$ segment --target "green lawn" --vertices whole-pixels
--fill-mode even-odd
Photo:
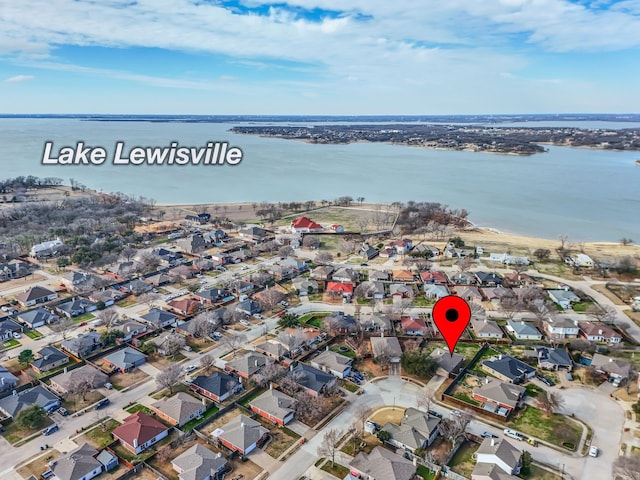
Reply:
[[[309,325],[315,326],[317,328],[321,328],[323,318],[332,314],[328,312],[315,312],[313,313],[308,313],[300,317],[299,322],[301,324],[305,323]]]
[[[452,396],[462,401],[470,404],[476,406],[482,406],[481,402],[478,401],[474,399],[470,396],[464,392],[457,392],[452,395]]]
[[[561,480],[560,476],[549,472],[535,465],[530,465],[530,473],[524,477],[527,480]]]
[[[419,465],[417,469],[417,474],[422,477],[423,480],[431,480],[435,479],[435,473],[433,473],[426,467],[422,465]]]
[[[329,458],[321,469],[340,479],[342,479],[348,474],[350,470],[348,468],[341,465],[337,463],[332,464],[331,460]]]
[[[31,330],[24,333],[30,338],[35,340],[40,338],[43,337],[43,334],[42,334],[36,330]]]
[[[153,415],[152,411],[147,407],[141,404],[135,404],[125,409],[128,413],[132,414],[141,411],[146,414],[149,415]]]
[[[86,322],[96,318],[92,313],[86,313],[73,318],[74,323],[77,323]]]
[[[412,301],[414,306],[417,307],[427,307],[431,306],[435,304],[435,300],[429,299],[423,296],[415,296]]]
[[[260,389],[252,395],[248,397],[241,402],[240,403],[241,405],[248,408],[249,403],[266,391],[266,389]]]
[[[586,312],[589,307],[594,304],[592,302],[584,301],[581,302],[573,303],[572,307],[573,311],[578,313],[582,313]]]
[[[543,389],[533,384],[527,384],[525,388],[526,388],[526,394],[530,397],[534,398],[538,396],[541,391],[543,391]]]
[[[349,381],[345,380],[343,380],[341,384],[342,387],[350,392],[354,393],[358,391],[360,387],[357,385]]]
[[[6,425],[4,433],[2,434],[9,443],[16,446],[20,443],[32,436],[40,433],[42,429],[52,424],[53,422],[48,416],[44,417],[42,423],[37,428],[31,429],[21,426],[16,422],[12,422]]]
[[[344,345],[339,344],[335,344],[330,346],[330,350],[336,353],[338,353],[350,358],[354,359],[356,358],[356,354],[355,352]],[[348,349],[345,352],[344,348]]]
[[[467,441],[465,441],[459,448],[449,463],[449,465],[453,471],[468,478],[470,478],[476,462],[473,458],[473,455],[480,445]]]
[[[182,431],[187,432],[193,430],[198,424],[202,422],[206,419],[211,417],[219,411],[219,407],[213,406],[208,409],[200,419],[195,419],[182,426],[181,429]]]
[[[554,414],[548,419],[540,409],[528,405],[509,423],[510,427],[523,433],[572,450],[576,449],[582,434],[582,426],[565,416],[558,414]],[[569,447],[573,444],[573,448]]]
[[[121,423],[114,419],[107,419],[102,425],[98,425],[84,434],[97,449],[103,448],[112,442],[113,442],[113,438],[110,433]]]
[[[14,339],[10,339],[3,342],[3,348],[6,350],[18,347],[20,346],[20,342],[18,340]]]

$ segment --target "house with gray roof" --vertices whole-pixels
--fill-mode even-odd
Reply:
[[[247,227],[243,228],[238,231],[240,237],[246,239],[251,240],[257,242],[261,241],[267,237],[269,232],[266,230],[256,226]]]
[[[414,408],[407,408],[399,425],[389,422],[381,429],[387,431],[391,436],[389,443],[399,448],[413,452],[417,449],[423,449],[431,445],[435,440],[440,432],[439,426],[442,419]]]
[[[318,369],[302,363],[298,363],[298,365],[291,370],[293,380],[310,395],[316,397],[328,389],[332,388],[336,383],[336,377],[330,374],[328,374]]]
[[[509,332],[513,334],[516,339],[521,340],[541,340],[542,336],[541,332],[537,329],[533,323],[529,322],[515,320],[509,319],[506,327]]]
[[[272,359],[261,353],[253,351],[250,351],[226,363],[225,370],[235,373],[239,376],[248,379],[252,376],[260,371],[265,365],[273,363]]]
[[[180,427],[184,425],[190,421],[203,415],[207,408],[204,399],[201,401],[185,392],[179,392],[171,397],[164,397],[150,406],[150,408],[157,416],[171,424]]]
[[[57,315],[42,307],[35,308],[36,309],[21,313],[17,317],[17,318],[31,328],[36,328],[53,323],[59,321],[60,317]]]
[[[130,347],[125,348],[112,353],[103,358],[106,365],[107,366],[122,373],[129,372],[146,362],[146,355],[141,352]]]
[[[391,332],[391,322],[389,318],[385,315],[381,314],[372,314],[370,315],[360,315],[357,319],[358,324],[363,331],[374,332],[382,331],[383,332]]]
[[[424,286],[425,297],[431,299],[439,299],[444,297],[450,295],[448,288],[444,285],[428,283],[425,283]]]
[[[505,438],[485,438],[476,452],[476,457],[477,463],[472,474],[472,478],[478,478],[479,472],[486,473],[492,469],[480,465],[494,465],[502,470],[503,473],[509,475],[519,475],[521,468],[521,459],[522,453],[520,449],[512,445]],[[502,479],[507,477],[492,477]]]
[[[504,382],[498,379],[487,377],[482,385],[474,387],[472,391],[473,398],[482,403],[483,409],[490,412],[507,417],[517,408],[522,406],[527,391],[524,387],[510,383]]]
[[[196,392],[219,403],[225,401],[235,393],[242,389],[242,384],[234,377],[225,373],[219,372],[215,372],[208,376],[200,375],[193,379],[190,385],[191,390]]]
[[[240,302],[235,306],[235,310],[241,313],[248,315],[253,315],[262,311],[262,309],[259,303],[255,301],[250,299],[245,300]]]
[[[78,368],[72,369],[51,378],[51,388],[61,395],[67,395],[77,385],[81,382],[86,382],[94,389],[101,387],[108,381],[108,376],[104,373],[90,364],[87,364]]]
[[[552,301],[557,304],[565,310],[570,309],[573,303],[579,302],[580,298],[571,291],[562,289],[555,290],[548,290],[547,293]]]
[[[573,366],[573,362],[569,354],[566,349],[546,347],[547,346],[536,346],[535,349],[536,357],[538,361],[538,366],[543,369],[556,371],[561,368],[571,371]]]
[[[31,266],[27,263],[17,259],[15,259],[5,263],[0,263],[0,282],[18,278],[21,278],[31,274]]]
[[[69,357],[55,347],[47,346],[39,350],[35,359],[30,363],[33,370],[40,374],[48,372],[69,362]]]
[[[20,333],[24,331],[21,325],[10,319],[2,319],[0,322],[0,340],[8,340],[13,338],[13,333]]]
[[[87,272],[71,271],[61,275],[61,282],[69,291],[76,292],[87,292],[95,289],[97,284],[101,281],[101,277]]]
[[[191,254],[199,253],[203,251],[210,246],[205,240],[201,234],[194,234],[178,240],[177,243],[181,251]]]
[[[631,366],[629,362],[625,360],[604,355],[595,352],[590,366],[599,372],[605,373],[614,379],[618,380],[618,382],[622,382],[630,378]]]
[[[416,472],[416,467],[413,462],[381,446],[377,446],[368,454],[362,451],[353,459],[349,465],[351,471],[359,473],[357,477],[364,480],[412,480]]]
[[[229,468],[227,459],[220,453],[215,453],[200,443],[196,443],[172,461],[172,467],[178,474],[179,480],[212,480],[222,478],[222,474]]]
[[[375,336],[370,338],[370,342],[373,354],[375,358],[385,357],[389,357],[391,363],[398,363],[403,352],[397,337],[391,337],[383,336],[379,337]]]
[[[465,285],[455,286],[455,294],[468,302],[472,302],[481,303],[483,299],[482,295],[479,290],[475,286]]]
[[[331,351],[328,348],[310,361],[312,366],[318,369],[331,374],[339,378],[343,379],[350,374],[353,362],[353,359],[339,353]]]
[[[471,319],[471,327],[476,337],[486,339],[492,338],[497,339],[503,338],[504,334],[502,330],[498,324],[494,320],[490,320],[486,319]]]
[[[282,426],[293,420],[295,413],[295,399],[273,388],[271,384],[269,389],[249,403],[251,410],[269,421]]]
[[[311,278],[307,278],[299,276],[292,280],[292,284],[300,296],[304,296],[309,294],[309,292],[313,293],[318,291],[319,287],[318,282]]]
[[[555,317],[553,318],[547,318],[544,323],[545,332],[549,338],[554,339],[576,338],[580,331],[578,324],[578,322],[566,317]]]
[[[111,306],[117,301],[121,299],[125,296],[125,293],[119,291],[112,288],[105,288],[105,289],[93,292],[89,294],[88,299],[96,303],[103,302],[105,307]]]
[[[437,374],[448,378],[450,375],[457,374],[461,367],[464,361],[464,357],[461,355],[454,352],[452,356],[448,350],[449,349],[441,348],[436,348],[430,355],[437,363]]]
[[[347,283],[356,283],[360,278],[359,272],[354,269],[347,267],[342,267],[335,271],[332,275],[332,281],[336,282]]]
[[[89,355],[102,347],[102,343],[100,339],[100,333],[93,331],[86,333],[81,333],[75,338],[67,339],[62,342],[61,349],[80,359]]]
[[[30,288],[24,292],[15,296],[15,298],[22,306],[26,307],[33,306],[40,303],[45,303],[54,300],[58,297],[57,293],[47,288],[40,286],[35,286]]]
[[[141,316],[152,328],[159,329],[165,328],[176,324],[178,317],[174,314],[170,312],[165,311],[158,308],[151,308],[147,314]]]
[[[481,364],[481,368],[496,377],[506,382],[517,384],[523,383],[535,376],[536,369],[520,360],[508,355],[499,354],[498,357],[491,360],[486,360]]]
[[[13,389],[17,385],[18,381],[17,377],[16,377],[4,367],[5,366],[0,365],[0,392],[4,392]]]
[[[270,339],[260,344],[255,346],[255,351],[261,353],[270,357],[276,360],[281,360],[288,351],[287,347],[278,341],[273,339]]]
[[[214,430],[211,435],[217,438],[226,447],[243,455],[247,455],[257,447],[259,443],[265,439],[269,431],[258,422],[242,414],[240,414],[229,422],[218,429]]]
[[[10,418],[15,418],[23,408],[36,404],[48,411],[51,411],[60,406],[60,399],[43,386],[39,385],[35,387],[18,392],[14,395],[10,395],[4,398],[0,399],[0,412]]]
[[[311,271],[310,278],[320,281],[327,281],[331,279],[331,276],[334,270],[334,267],[330,265],[322,265],[315,268]]]
[[[132,320],[128,320],[119,325],[114,328],[124,333],[124,337],[122,339],[123,342],[129,342],[135,337],[147,331],[147,326],[139,322]]]
[[[73,298],[72,300],[58,304],[56,307],[56,310],[69,318],[74,317],[97,310],[97,305],[89,300],[82,298]]]
[[[197,292],[193,295],[197,298],[195,299],[205,302],[214,304],[217,303],[225,303],[231,301],[235,298],[232,293],[226,290],[215,288],[208,288]]]
[[[62,456],[56,460],[50,468],[53,472],[56,480],[89,480],[101,474],[105,466],[95,457],[100,453],[95,448],[86,443],[67,454]]]
[[[56,238],[55,240],[47,241],[37,244],[33,245],[30,251],[30,256],[37,258],[43,258],[56,255],[64,245],[60,238]]]

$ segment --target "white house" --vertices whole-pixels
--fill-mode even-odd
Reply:
[[[549,318],[544,322],[546,331],[550,337],[559,338],[573,338],[577,337],[580,331],[578,324],[579,323],[568,318]]]
[[[572,257],[573,263],[575,267],[582,268],[593,268],[594,262],[587,254],[579,253]]]
[[[511,333],[519,340],[542,340],[542,335],[538,329],[530,322],[510,320],[512,319],[508,320],[506,328]]]
[[[557,304],[565,310],[570,309],[572,305],[572,303],[579,302],[580,298],[571,291],[563,289],[559,289],[555,290],[550,290],[547,292],[550,298],[553,302]]]
[[[520,472],[521,466],[521,450],[513,446],[505,438],[485,438],[476,453],[477,464],[476,468],[481,464],[485,464],[494,465],[498,467],[505,473],[509,475],[516,475]],[[476,475],[471,478],[478,478]],[[477,472],[474,468],[474,474]]]
[[[48,241],[38,244],[32,246],[30,253],[31,257],[41,258],[56,255],[59,249],[65,245],[58,237],[54,240]]]

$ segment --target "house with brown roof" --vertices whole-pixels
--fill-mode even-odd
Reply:
[[[513,287],[517,288],[522,287],[529,287],[536,286],[537,282],[533,280],[533,278],[526,273],[518,272],[512,272],[514,273],[504,274],[503,277],[503,286],[508,287]]]
[[[249,403],[251,410],[269,421],[277,424],[283,426],[293,420],[295,413],[295,399],[275,389],[274,390],[272,384],[269,389]]]
[[[401,322],[401,326],[403,331],[406,335],[419,336],[423,336],[427,334],[427,327],[425,321],[419,318],[402,317]]]
[[[15,296],[15,298],[22,306],[26,307],[33,306],[40,303],[45,303],[54,300],[59,297],[57,293],[47,288],[39,286],[35,286],[30,288],[24,292]]]
[[[201,401],[185,392],[179,392],[171,397],[164,397],[150,406],[150,409],[161,419],[172,425],[180,427],[194,419],[202,416],[207,408],[204,398]]]
[[[422,281],[426,284],[440,284],[444,285],[450,282],[449,281],[445,273],[440,271],[424,271],[426,272],[421,272],[420,276]]]
[[[113,437],[121,442],[122,446],[134,454],[138,454],[150,447],[164,438],[168,436],[170,428],[165,426],[157,420],[140,411],[138,411],[125,419],[123,424],[115,428],[112,432]]]
[[[268,364],[273,363],[273,360],[265,355],[254,351],[250,351],[226,363],[225,370],[232,372],[243,378],[248,379],[259,371]]]
[[[455,294],[468,302],[472,302],[481,303],[483,299],[482,295],[476,287],[468,285],[461,285],[455,287]]]
[[[242,414],[240,414],[226,424],[212,432],[211,435],[219,440],[221,444],[232,450],[244,455],[248,454],[264,441],[269,431],[258,422]]]
[[[405,283],[415,283],[415,278],[414,273],[408,270],[394,270],[392,273],[392,279],[394,282]]]
[[[623,341],[623,336],[610,326],[602,323],[588,322],[580,322],[579,325],[580,331],[580,335],[589,341],[596,342],[602,342],[610,344],[617,344]]]
[[[192,298],[184,298],[182,299],[174,299],[166,303],[170,311],[177,314],[185,316],[193,315],[199,311],[202,307],[202,303],[199,301]]]
[[[416,467],[413,462],[381,446],[377,446],[368,454],[362,451],[353,459],[349,465],[352,477],[356,472],[355,478],[359,478],[363,480],[413,480],[416,471]]]

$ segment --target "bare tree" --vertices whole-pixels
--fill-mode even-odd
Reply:
[[[285,295],[280,291],[274,288],[269,288],[260,293],[259,297],[259,301],[262,305],[264,309],[268,310],[271,309],[285,298]]]
[[[534,400],[535,405],[539,408],[544,411],[547,417],[551,417],[551,415],[561,408],[564,403],[564,399],[556,392],[550,391],[542,391]]]
[[[180,350],[186,346],[186,342],[185,338],[180,335],[167,335],[163,348],[167,356],[175,357]]]
[[[71,318],[62,315],[59,320],[53,323],[49,324],[49,328],[56,333],[60,334],[63,340],[66,339],[71,330],[75,329],[76,325]]]
[[[267,386],[270,381],[276,381],[284,375],[287,371],[284,367],[274,362],[268,362],[258,373],[254,375],[254,380],[258,383],[263,386]]]
[[[361,423],[359,426],[362,431],[364,431],[365,424],[367,420],[372,414],[372,409],[365,404],[361,404],[356,407],[353,413],[353,415],[357,422]]]
[[[305,235],[302,242],[303,247],[310,249],[316,249],[320,247],[320,241],[317,236]]]
[[[78,396],[82,398],[82,401],[86,401],[86,395],[94,389],[90,376],[85,374],[79,373],[81,374],[75,374],[70,376],[69,379],[70,382],[67,389],[70,394]]]
[[[369,219],[365,217],[359,217],[356,221],[356,223],[359,228],[360,232],[364,232],[370,223]]]
[[[357,250],[358,247],[356,242],[348,240],[344,238],[342,238],[339,243],[339,248],[344,254],[349,255],[353,253]]]
[[[640,480],[640,456],[636,455],[632,455],[630,456],[618,456],[613,463],[613,471],[615,479],[624,480]]]
[[[150,308],[152,308],[156,305],[160,298],[160,295],[152,292],[147,292],[139,296],[139,301],[145,304]]]
[[[127,246],[122,249],[121,254],[123,258],[127,261],[131,261],[131,260],[137,253],[137,249],[134,248],[129,246]]]
[[[320,252],[315,256],[314,261],[315,263],[320,265],[324,265],[329,264],[333,262],[334,258],[332,254],[328,252]]]
[[[156,377],[156,382],[160,387],[168,389],[171,396],[173,393],[173,389],[175,385],[179,383],[183,376],[183,371],[180,366],[176,364],[172,364],[160,372]]]
[[[431,410],[431,406],[434,401],[433,395],[430,393],[425,391],[421,391],[417,396],[416,401],[418,408],[427,411]]]
[[[228,334],[224,336],[222,342],[231,349],[233,353],[233,357],[235,358],[236,350],[241,346],[247,342],[247,336],[242,333],[233,333],[229,332]]]
[[[335,465],[335,456],[338,450],[338,444],[341,438],[341,433],[336,429],[329,429],[325,434],[323,438],[322,442],[318,448],[318,455],[331,458],[332,467]]]
[[[587,309],[587,314],[594,318],[598,322],[605,323],[609,323],[613,324],[617,317],[617,312],[615,308],[609,305],[603,305],[593,304]]]
[[[115,309],[111,308],[112,309],[106,309],[102,310],[96,314],[97,318],[101,320],[103,324],[107,329],[111,329],[115,325],[116,325],[119,319],[119,315]]]
[[[277,337],[278,341],[284,345],[288,350],[290,352],[305,343],[306,337],[302,329],[287,329],[287,330],[280,332]]]
[[[215,320],[212,312],[208,311],[199,314],[195,317],[189,322],[189,332],[193,334],[196,338],[205,338],[215,331],[218,325],[217,320]]]
[[[281,257],[289,257],[294,255],[295,253],[294,249],[290,246],[286,245],[287,246],[283,246],[278,249],[278,255]]]
[[[453,416],[448,419],[444,419],[440,424],[441,431],[444,437],[454,445],[460,437],[464,436],[467,427],[473,417],[473,415],[468,411],[464,411],[459,414],[461,415]]]
[[[468,256],[462,258],[456,262],[456,265],[460,272],[468,272],[472,266],[473,262],[472,258]]]
[[[486,317],[486,312],[483,306],[476,302],[469,302],[469,305],[471,313],[472,318],[477,319],[482,319]]]
[[[215,363],[215,358],[210,354],[204,354],[200,359],[200,365],[205,371],[205,373],[209,374]]]
[[[515,315],[523,307],[518,297],[512,290],[508,289],[503,296],[500,297],[500,306],[504,315],[508,319],[512,319]]]

